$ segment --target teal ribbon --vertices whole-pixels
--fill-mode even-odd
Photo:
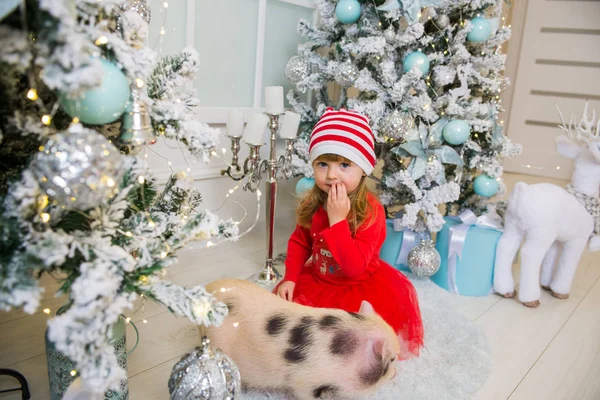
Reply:
[[[407,265],[407,261],[408,255],[410,251],[417,243],[418,236],[416,232],[408,229],[402,229],[401,222],[401,218],[394,218],[393,221],[393,227],[394,231],[399,232],[403,232],[402,241],[401,247],[395,265]]]

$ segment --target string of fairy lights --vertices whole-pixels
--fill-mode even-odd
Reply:
[[[445,29],[437,25],[435,18],[432,17],[431,13],[427,13],[426,17],[443,37],[446,47],[443,51],[444,55],[452,54],[451,48],[453,44],[445,33],[447,29]],[[498,88],[497,93],[491,103],[497,107],[494,107],[494,118],[500,126],[504,126],[504,121],[499,119],[499,113],[504,111],[501,105],[502,101],[500,95],[502,88]],[[438,99],[439,95],[431,83],[431,77],[433,72],[433,68],[430,68],[426,77],[425,78],[425,82],[434,95],[434,99]],[[462,10],[459,10],[459,19],[456,24],[449,26],[453,32],[458,26],[463,27],[465,23],[463,16]],[[500,19],[502,23],[502,30],[508,26],[509,30],[512,26],[506,24],[508,13],[504,8]],[[434,52],[438,51],[432,39],[428,44]],[[483,88],[482,92],[485,94],[492,94],[492,89],[488,88]],[[497,45],[493,54],[498,55],[502,45]],[[423,105],[423,109],[426,111],[431,108],[431,104],[427,103]],[[418,13],[418,19],[421,20],[423,16],[423,12]],[[445,111],[440,109],[440,115],[444,117]],[[486,55],[486,52],[482,50],[480,54],[482,57]],[[435,157],[428,157],[429,162],[433,161]],[[473,137],[478,138],[479,134],[475,132]],[[481,17],[482,13],[477,13],[475,17]],[[421,52],[422,48],[416,49]],[[430,35],[425,34],[428,39]],[[382,25],[380,21],[379,25]]]
[[[429,8],[426,8],[417,14],[419,21],[425,17],[443,36],[445,43],[444,55],[452,54],[452,44],[445,33],[448,29],[438,26],[438,25]],[[504,121],[500,119],[498,114],[504,111],[501,105],[502,101],[500,95],[502,88],[498,88],[497,93],[492,100],[492,104],[496,105],[494,112],[494,118],[500,126],[504,126]],[[428,87],[433,93],[435,100],[440,96],[431,83],[431,76],[434,68],[430,68],[425,78],[425,82]],[[459,18],[455,24],[449,26],[453,32],[458,26],[463,27],[465,24],[462,9],[459,12]],[[506,23],[508,14],[507,10],[503,8],[501,19],[503,29],[507,27]],[[432,51],[437,52],[436,44],[432,40],[425,46],[431,46]],[[493,90],[488,87],[481,90],[485,94],[491,94]],[[427,111],[431,108],[431,104],[425,103],[422,108]],[[501,46],[497,45],[494,51],[495,55],[499,54]],[[377,16],[380,17],[375,2],[373,2]],[[440,115],[444,117],[445,111],[440,109]],[[481,57],[486,55],[486,51],[481,51]],[[381,28],[383,25],[380,20],[377,25]],[[481,17],[482,13],[477,13],[475,17]],[[417,49],[421,53],[424,49],[421,47]],[[430,39],[429,35],[425,34],[426,39]],[[475,138],[478,138],[479,134],[475,133]],[[380,61],[380,55],[375,58]],[[507,28],[511,28],[510,23]]]

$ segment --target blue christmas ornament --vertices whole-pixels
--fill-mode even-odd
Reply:
[[[99,87],[86,91],[79,97],[73,98],[63,95],[60,100],[63,110],[72,117],[76,117],[83,123],[95,125],[102,125],[116,121],[124,112],[130,97],[130,87],[126,77],[122,71],[116,65],[109,61],[102,59],[100,61],[103,69],[102,82]]]
[[[315,182],[313,178],[309,178],[303,177],[297,182],[295,190],[298,195],[302,195],[306,192],[312,189],[315,183]]]
[[[429,70],[430,66],[430,62],[426,54],[420,51],[416,51],[411,53],[410,53],[404,58],[403,63],[403,68],[404,72],[409,72],[412,68],[416,66],[422,71],[423,75],[427,74]]]
[[[336,18],[341,22],[345,24],[351,24],[356,22],[360,18],[361,12],[361,8],[360,3],[356,0],[340,0],[337,5],[335,11]]]
[[[487,19],[481,17],[477,17],[471,20],[472,30],[468,34],[466,39],[471,42],[477,43],[486,41],[489,38],[492,31],[492,27],[490,23]]]
[[[482,197],[490,197],[494,196],[497,192],[499,187],[497,180],[485,174],[477,176],[474,180],[473,185],[474,190],[476,194]]]
[[[0,20],[1,20],[8,15],[18,7],[22,2],[21,0],[3,0],[0,4]]]
[[[445,141],[452,145],[458,145],[462,144],[469,138],[470,132],[470,126],[466,121],[462,120],[452,120],[445,125],[442,132]]]

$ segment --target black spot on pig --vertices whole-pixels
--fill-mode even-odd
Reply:
[[[319,327],[324,330],[329,330],[333,328],[334,328],[340,324],[342,320],[340,317],[332,315],[326,315],[321,318],[319,322]]]
[[[336,386],[332,385],[321,385],[313,390],[313,394],[314,398],[320,399],[331,398],[335,398],[339,391],[339,390]]]
[[[289,343],[292,347],[306,347],[312,343],[312,336],[311,327],[315,324],[315,320],[311,317],[305,316],[301,320],[297,325],[292,328],[290,332]]]
[[[280,334],[283,330],[287,322],[287,317],[283,314],[275,314],[268,319],[266,325],[266,330],[269,335],[274,336]]]
[[[349,330],[342,330],[344,331],[339,331],[334,334],[331,340],[329,348],[331,354],[335,355],[346,356],[354,353],[356,349],[359,345],[359,337],[353,332]]]
[[[296,348],[289,348],[285,350],[284,355],[285,360],[291,363],[300,363],[306,360],[307,356],[306,352]]]
[[[313,335],[312,328],[315,324],[316,321],[312,317],[304,316],[290,331],[288,342],[290,346],[284,353],[284,358],[291,363],[299,363],[305,361],[307,357],[309,348],[313,342]]]
[[[384,376],[387,371],[389,367],[389,362],[386,366],[384,360],[377,360],[374,364],[368,367],[368,369],[364,370],[360,373],[360,379],[362,383],[366,386],[370,386],[374,385]]]

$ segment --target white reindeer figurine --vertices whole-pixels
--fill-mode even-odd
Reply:
[[[555,297],[561,299],[568,299],[576,268],[587,242],[591,251],[600,250],[599,222],[600,212],[599,188],[600,184],[600,118],[595,128],[595,110],[590,120],[586,103],[584,115],[576,127],[572,116],[568,127],[559,111],[562,124],[560,128],[566,133],[556,138],[557,150],[561,155],[573,159],[573,173],[567,190],[555,185],[544,183],[529,185],[523,182],[518,182],[510,196],[505,216],[505,230],[497,246],[494,276],[494,291],[503,297],[511,298],[516,295],[512,273],[512,263],[521,243],[525,239],[521,252],[521,263],[519,301],[527,307],[539,307],[540,285]]]

